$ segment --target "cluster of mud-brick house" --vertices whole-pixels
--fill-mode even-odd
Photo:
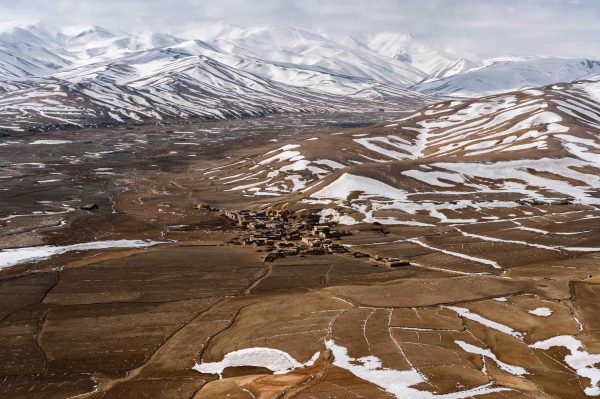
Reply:
[[[270,252],[264,257],[264,261],[271,261],[279,257],[292,256],[302,254],[319,255],[348,252],[347,248],[335,241],[345,235],[351,235],[348,231],[333,229],[334,223],[320,224],[318,215],[306,212],[298,212],[292,213],[287,210],[278,210],[258,211],[243,210],[239,211],[225,211],[224,215],[245,229],[248,233],[235,242],[244,245],[252,245],[264,248]]]
[[[395,267],[409,265],[408,261],[393,257],[375,256],[360,252],[352,252],[338,241],[341,237],[351,235],[349,231],[338,229],[335,223],[321,223],[319,214],[307,210],[294,212],[287,210],[272,209],[264,211],[242,210],[226,210],[222,211],[207,204],[201,204],[197,207],[204,210],[220,212],[239,226],[243,228],[243,234],[232,241],[234,244],[255,246],[265,253],[263,260],[269,262],[281,257],[301,255],[321,255],[341,253],[347,253],[356,258],[369,258],[369,262],[380,266]]]

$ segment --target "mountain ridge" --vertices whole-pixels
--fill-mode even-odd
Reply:
[[[120,123],[131,118],[145,120],[182,116],[219,118],[275,112],[352,110],[411,109],[427,103],[443,100],[445,96],[470,97],[559,82],[568,82],[600,73],[600,60],[525,57],[484,60],[455,59],[408,35],[388,32],[365,38],[354,36],[335,37],[297,28],[274,28],[268,27],[232,28],[221,24],[181,36],[146,31],[137,35],[117,34],[95,25],[60,29],[42,24],[11,27],[0,32],[0,113],[6,120],[3,126],[9,129],[43,128],[50,114],[67,124],[93,126],[95,117],[101,122]],[[103,97],[102,101],[90,99],[79,106],[71,101],[73,95]],[[254,82],[255,88],[270,87],[271,93],[256,91],[247,85],[248,78]],[[47,95],[52,96],[51,113],[41,116],[48,103]],[[314,107],[304,107],[302,97],[316,101]],[[147,106],[151,104],[164,104],[152,112]],[[172,106],[183,106],[179,113],[172,111]],[[171,83],[156,89],[159,81]],[[206,41],[194,37],[206,33]],[[126,104],[135,111],[121,109]],[[161,69],[165,76],[155,76]],[[190,75],[188,65],[195,70]],[[214,64],[201,61],[214,60]]]

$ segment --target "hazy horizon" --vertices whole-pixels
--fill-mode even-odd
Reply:
[[[472,54],[484,57],[491,57],[508,55],[600,58],[600,44],[594,39],[600,30],[596,21],[600,20],[600,3],[592,0],[492,0],[488,1],[428,0],[379,0],[375,2],[360,0],[328,0],[324,1],[306,0],[253,0],[241,2],[234,0],[197,4],[190,0],[159,1],[125,0],[86,1],[60,0],[51,3],[39,0],[24,0],[17,2],[0,0],[0,25],[33,23],[40,22],[56,26],[87,25],[99,25],[112,31],[135,33],[148,30],[178,35],[206,24],[223,23],[245,28],[252,26],[294,27],[337,35],[361,36],[382,32],[407,33],[439,49],[461,56]]]

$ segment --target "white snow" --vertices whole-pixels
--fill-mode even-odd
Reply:
[[[514,330],[508,326],[493,321],[473,312],[466,308],[451,306],[446,307],[452,310],[462,317],[475,321],[490,328],[501,332],[515,337],[519,339],[523,339],[523,334]]]
[[[503,92],[525,88],[538,87],[557,82],[569,82],[600,73],[600,66],[595,63],[590,63],[584,59],[564,59],[548,57],[523,57],[519,58],[508,58],[488,60],[486,66],[461,73],[444,79],[427,82],[418,86],[419,90],[426,93],[462,97],[472,97]],[[541,94],[536,90],[527,94],[537,97]]]
[[[570,351],[564,360],[579,376],[590,379],[590,386],[585,388],[584,391],[588,396],[600,396],[600,368],[594,366],[600,363],[600,354],[591,354],[584,350],[582,342],[573,336],[565,335],[553,337],[543,341],[540,341],[530,345],[531,348],[547,350],[553,347],[564,347]]]
[[[539,307],[528,311],[530,314],[541,317],[546,317],[551,316],[553,312],[550,308],[544,307]]]
[[[582,84],[580,85],[587,93],[596,103],[600,103],[600,83],[596,82],[592,84]]]
[[[497,392],[509,390],[503,387],[496,387],[491,384],[482,385],[471,389],[444,394],[437,394],[412,388],[413,386],[426,381],[420,372],[413,368],[406,370],[396,370],[384,367],[381,360],[373,355],[356,358],[349,356],[347,348],[339,345],[332,339],[325,339],[325,348],[332,352],[334,365],[348,371],[356,376],[377,386],[400,399],[408,398],[415,399],[465,399]],[[226,368],[248,366],[267,368],[275,374],[284,374],[297,369],[313,366],[319,356],[319,352],[315,353],[310,360],[304,363],[300,363],[286,352],[276,349],[261,347],[254,347],[234,351],[225,355],[222,361],[214,362],[200,362],[192,368],[200,373],[217,374],[222,378],[223,373]],[[498,362],[515,373],[521,371],[518,367]]]
[[[259,162],[260,165],[271,164],[269,163],[285,161],[301,155],[301,153],[297,151],[285,150],[280,153]]]
[[[475,257],[461,253],[456,252],[438,248],[434,247],[423,242],[415,238],[406,240],[407,241],[432,250],[437,251],[456,257],[491,266],[497,269],[501,269],[497,262],[491,260]]]
[[[600,177],[591,173],[583,173],[572,168],[577,167],[584,168],[590,164],[584,161],[572,158],[541,158],[543,159],[501,161],[493,163],[466,163],[460,162],[452,163],[446,162],[434,163],[433,166],[466,176],[489,179],[499,179],[518,180],[526,183],[531,186],[573,197],[582,204],[600,204],[600,200],[590,195],[591,191],[600,186]],[[546,172],[587,183],[583,186],[571,184],[567,179],[558,179],[545,177],[531,172],[531,170],[539,172]],[[541,193],[538,197],[544,197]]]
[[[448,183],[440,181],[440,179],[448,180],[457,183],[464,183],[464,178],[460,174],[452,173],[441,171],[428,171],[412,170],[402,171],[403,175],[410,177],[414,179],[422,181],[428,184],[433,186],[444,187],[454,187],[455,185]]]
[[[313,161],[313,163],[320,164],[330,167],[332,169],[340,169],[344,167],[344,165],[336,161],[325,159],[321,159]]]
[[[311,198],[324,199],[324,198],[345,200],[352,192],[362,192],[363,196],[376,197],[383,197],[393,199],[402,199],[406,197],[406,193],[401,190],[374,179],[362,176],[354,175],[347,173],[343,173],[338,179],[321,189],[311,195]]]
[[[396,370],[384,367],[381,360],[377,357],[372,355],[356,358],[349,356],[347,348],[336,344],[334,340],[327,339],[325,342],[327,348],[331,351],[334,358],[333,363],[336,366],[349,371],[356,376],[360,378],[376,385],[400,399],[408,398],[413,399],[455,399],[470,398],[474,396],[483,395],[507,390],[507,388],[499,387],[495,387],[490,384],[479,386],[468,390],[455,392],[446,394],[437,394],[412,388],[413,386],[426,381],[424,377],[417,370],[413,368],[406,370]]]
[[[320,353],[315,353],[311,359],[305,363],[300,363],[286,352],[275,349],[259,347],[253,347],[239,350],[228,353],[224,356],[223,360],[218,362],[198,363],[192,368],[200,373],[217,374],[222,378],[223,371],[229,367],[233,367],[250,366],[267,368],[275,374],[283,374],[298,368],[308,367],[314,364]]]
[[[33,141],[28,144],[35,145],[54,145],[67,144],[72,143],[72,141],[66,140],[35,140]]]
[[[50,257],[54,255],[61,254],[68,252],[115,248],[143,248],[161,244],[161,242],[154,241],[132,240],[117,240],[113,241],[100,241],[76,244],[65,246],[43,246],[8,249],[0,250],[0,269],[23,263],[36,262]]]
[[[273,150],[270,151],[266,153],[264,154],[267,155],[274,153],[278,151],[287,151],[295,149],[301,147],[299,144],[288,144]]]
[[[522,376],[528,374],[526,370],[520,366],[516,366],[505,363],[499,360],[496,356],[490,349],[486,349],[475,346],[467,343],[463,341],[456,340],[455,343],[461,347],[465,351],[471,353],[480,355],[485,358],[489,358],[493,360],[501,369],[511,374],[518,376]]]
[[[330,222],[335,222],[341,225],[352,225],[360,223],[350,216],[346,215],[341,215],[336,209],[330,208],[326,208],[319,212],[320,220],[321,223]]]
[[[42,184],[56,182],[61,181],[61,179],[46,179],[44,180],[40,180],[36,182]]]
[[[354,141],[369,150],[392,159],[400,160],[405,159],[414,159],[415,157],[416,146],[412,143],[405,140],[398,136],[390,135],[386,137],[370,137],[354,139]]]
[[[562,247],[562,249],[569,251],[576,252],[600,252],[600,247]]]
[[[477,238],[483,241],[498,242],[508,243],[513,244],[528,246],[536,248],[554,251],[559,251],[560,249],[558,247],[532,243],[523,241],[515,240],[509,240],[501,239],[493,237],[470,233],[461,230],[457,228],[458,231],[463,235],[467,237]]]

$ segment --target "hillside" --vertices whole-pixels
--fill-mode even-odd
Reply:
[[[600,126],[599,85],[598,81],[581,81],[576,83],[557,85],[471,100],[449,101],[424,108],[405,118],[372,128],[289,143],[264,153],[249,157],[233,166],[206,172],[226,192],[271,198],[272,203],[289,203],[291,199],[299,207],[313,205],[323,208],[328,215],[352,214],[352,218],[340,217],[344,224],[376,221],[387,224],[458,223],[464,220],[472,222],[504,216],[524,203],[569,203],[589,205],[599,204],[600,146],[597,133]]]
[[[600,62],[596,60],[584,59],[570,59],[526,57],[495,60],[489,60],[489,65],[477,68],[472,68],[448,77],[442,76],[427,80],[413,87],[415,89],[424,93],[462,97],[472,97],[528,88],[562,82],[570,82],[591,77],[600,73]]]

